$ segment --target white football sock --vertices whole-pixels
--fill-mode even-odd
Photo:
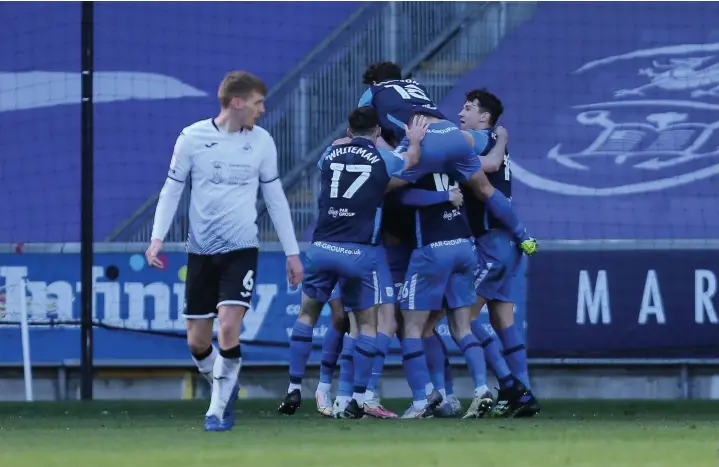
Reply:
[[[203,359],[199,361],[193,354],[192,358],[196,365],[199,371],[202,375],[208,382],[211,386],[213,383],[213,370],[214,364],[216,359],[219,354],[217,348],[212,344],[212,350],[210,355]]]
[[[482,396],[489,391],[488,386],[486,385],[481,385],[483,386],[476,387],[474,391],[474,397],[480,397]]]
[[[428,404],[428,400],[426,399],[422,399],[424,400],[417,401],[413,401],[413,406],[415,410],[420,410],[424,409],[427,405]]]
[[[242,362],[242,358],[233,359],[229,359],[219,356],[216,360],[213,370],[214,378],[210,406],[205,416],[214,415],[221,419],[234,387],[237,382]]]
[[[359,406],[362,407],[363,404],[365,400],[365,393],[360,393],[354,392],[352,396],[352,399],[356,400]]]
[[[332,384],[331,383],[327,383],[319,382],[317,388],[317,392],[330,392],[332,388]]]
[[[432,383],[430,382],[425,385],[425,393],[428,398],[434,390],[434,387]]]

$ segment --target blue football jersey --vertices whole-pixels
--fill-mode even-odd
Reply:
[[[416,220],[416,235],[418,248],[432,243],[471,237],[471,230],[464,211],[464,207],[456,208],[449,202],[417,208],[415,212]],[[435,173],[424,176],[411,186],[418,189],[437,191],[448,191],[458,187],[458,183],[446,174]]]
[[[395,140],[389,144],[397,145],[405,136],[404,125],[409,123],[414,113],[422,113],[446,120],[445,116],[439,111],[437,106],[428,94],[427,89],[419,83],[410,79],[385,81],[372,86],[361,96],[358,106],[370,106],[376,109],[384,137],[390,136]]]
[[[462,190],[464,198],[464,203],[473,235],[477,238],[490,229],[501,228],[505,228],[503,224],[486,208],[485,203],[477,199],[471,188],[463,185]],[[511,200],[511,173],[509,155],[510,154],[506,153],[503,162],[498,171],[486,174],[488,179],[493,186]],[[487,155],[494,147],[496,143],[496,136],[491,129],[484,130],[468,130],[474,139],[474,151],[481,156]]]
[[[382,203],[391,177],[400,173],[404,167],[404,159],[392,152],[378,149],[371,141],[365,138],[354,138],[350,143],[329,147],[317,162],[321,173],[321,189],[318,201],[319,211],[318,220],[313,236],[313,241],[370,244],[376,243],[381,221]]]
[[[403,245],[413,248],[416,246],[415,213],[414,208],[403,204],[400,199],[400,194],[397,192],[392,192],[386,196],[383,204],[382,223],[382,231],[394,237]]]

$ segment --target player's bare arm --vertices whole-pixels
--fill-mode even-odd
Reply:
[[[460,189],[454,188],[456,189],[451,189],[449,192],[449,202],[456,208],[458,208],[462,206],[464,200],[463,199],[463,195]]]
[[[416,115],[412,121],[411,126],[405,126],[405,131],[409,144],[406,150],[402,155],[405,160],[405,170],[412,167],[418,163],[421,156],[421,143],[427,131],[430,122],[426,116],[422,115]],[[393,177],[388,185],[387,192],[389,192],[408,185],[406,181]]]
[[[380,135],[377,139],[376,142],[376,146],[381,149],[385,149],[391,151],[393,151],[395,148],[391,145]]]
[[[494,131],[497,137],[496,143],[486,156],[479,156],[482,166],[482,170],[486,173],[496,172],[500,169],[504,162],[508,140],[508,132],[503,126],[497,126]]]
[[[494,131],[497,138],[495,146],[492,148],[486,156],[478,156],[482,165],[482,171],[486,173],[490,173],[498,171],[501,167],[504,161],[504,157],[506,153],[506,149],[508,142],[508,131],[503,127],[499,126]],[[475,142],[474,138],[470,132],[462,129],[462,134],[470,147],[475,147]]]
[[[427,117],[423,115],[415,115],[412,120],[410,126],[405,126],[405,132],[409,141],[409,145],[403,156],[405,160],[405,169],[411,168],[418,163],[421,156],[421,143],[427,131],[429,125],[429,121]]]

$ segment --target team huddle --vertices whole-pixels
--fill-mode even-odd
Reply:
[[[402,77],[399,65],[385,61],[369,66],[362,79],[369,87],[348,119],[348,136],[337,140],[320,156],[321,185],[317,225],[306,258],[301,309],[290,340],[289,389],[278,410],[292,416],[301,405],[301,385],[312,348],[313,329],[325,304],[330,303],[334,320],[324,339],[319,383],[314,397],[320,414],[340,418],[399,418],[381,405],[377,387],[390,343],[395,335],[400,339],[405,373],[414,401],[399,419],[459,416],[463,411],[455,393],[446,350],[434,327],[446,314],[451,334],[464,356],[475,387],[473,401],[463,416],[468,419],[489,416],[532,416],[540,410],[531,390],[522,333],[512,318],[519,276],[527,256],[536,252],[537,244],[518,219],[511,205],[511,174],[506,131],[495,124],[504,110],[497,97],[483,90],[470,91],[460,112],[461,128],[445,118],[420,83]],[[477,319],[485,304],[502,347]],[[488,365],[500,383],[496,399],[486,384]],[[330,396],[335,367],[339,366],[338,392],[334,402]]]
[[[302,304],[290,341],[290,384],[278,411],[291,416],[301,405],[301,387],[312,346],[313,329],[326,302],[333,310],[333,325],[325,335],[316,401],[320,414],[340,418],[399,418],[381,405],[377,388],[391,340],[396,336],[401,340],[405,374],[414,400],[401,418],[428,418],[460,415],[462,409],[454,393],[447,353],[434,327],[446,314],[452,337],[462,351],[475,386],[474,397],[463,418],[494,416],[533,416],[540,409],[530,387],[523,336],[514,321],[513,306],[525,256],[535,253],[537,244],[517,218],[511,205],[511,179],[506,130],[495,126],[504,108],[495,96],[483,90],[470,91],[460,113],[461,129],[444,117],[421,84],[402,77],[398,64],[386,62],[370,65],[362,80],[369,87],[348,119],[348,136],[335,141],[320,157],[321,186],[318,218],[311,245],[306,252],[306,274],[301,262],[291,214],[278,171],[276,146],[271,135],[255,123],[264,112],[266,87],[262,80],[244,71],[228,72],[219,87],[220,114],[185,127],[177,139],[168,173],[159,197],[146,259],[151,266],[164,268],[159,256],[187,181],[191,181],[187,247],[188,255],[184,315],[187,319],[187,341],[194,363],[213,388],[204,424],[205,431],[228,431],[234,426],[242,359],[240,332],[253,295],[258,261],[257,194],[260,188],[287,260],[287,278],[291,287],[302,283]],[[485,304],[503,349],[476,319]],[[492,369],[500,385],[496,400],[487,385],[487,366]],[[332,378],[339,361],[338,392],[333,403],[331,396]],[[219,321],[216,346],[212,341],[215,318]]]

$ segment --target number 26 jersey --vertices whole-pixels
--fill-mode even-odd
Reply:
[[[395,153],[377,148],[368,138],[353,138],[350,143],[328,147],[317,163],[321,173],[321,184],[318,202],[319,212],[317,224],[313,236],[313,242],[321,241],[326,242],[368,244],[376,244],[381,222],[382,203],[391,177],[399,174],[405,166],[404,159]]]

